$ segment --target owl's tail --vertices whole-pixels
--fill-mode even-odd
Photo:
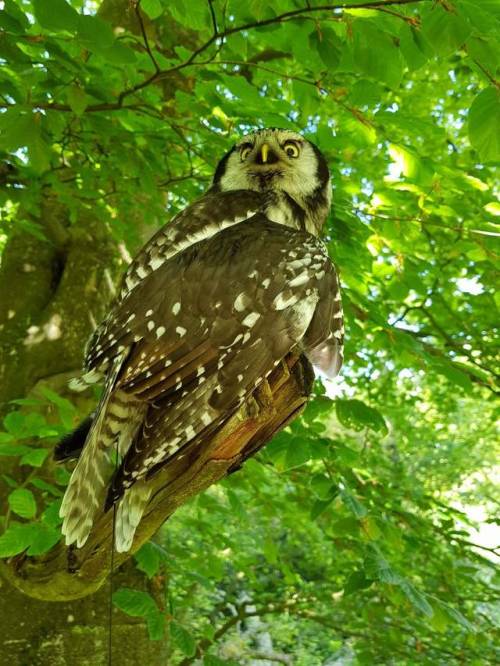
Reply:
[[[151,485],[144,481],[138,481],[131,487],[126,490],[116,508],[115,529],[115,548],[117,552],[125,552],[130,550],[137,527],[141,519],[151,494]]]
[[[67,546],[76,542],[77,547],[82,547],[87,540],[97,515],[104,506],[105,492],[117,463],[113,459],[114,453],[124,457],[142,421],[145,407],[133,397],[120,390],[114,390],[114,384],[122,359],[118,359],[115,367],[110,375],[105,389],[94,418],[84,422],[66,444],[61,443],[61,450],[55,450],[60,459],[67,456],[66,448],[78,450],[77,443],[83,447],[65,493],[59,514],[63,519],[62,530]],[[85,439],[86,427],[88,434]],[[76,436],[76,445],[73,440]]]
[[[94,520],[99,508],[107,481],[112,471],[110,456],[110,445],[113,441],[107,442],[103,437],[104,423],[109,399],[107,398],[101,403],[99,413],[91,425],[77,464],[72,474],[62,502],[59,514],[63,519],[62,530],[67,546],[75,542],[78,547],[82,547],[90,534]]]

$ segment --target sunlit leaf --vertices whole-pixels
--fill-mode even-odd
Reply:
[[[487,161],[499,159],[500,155],[500,94],[498,90],[493,87],[488,87],[479,94],[474,101],[469,111],[469,136],[471,143],[479,153],[482,159]]]

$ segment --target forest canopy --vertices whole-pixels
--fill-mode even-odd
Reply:
[[[208,666],[278,662],[303,666],[342,664],[498,664],[498,547],[497,461],[498,297],[495,293],[500,209],[496,169],[500,156],[500,5],[494,0],[397,0],[333,3],[296,0],[139,0],[5,0],[0,3],[0,213],[0,397],[3,419],[0,448],[3,524],[0,557],[36,557],[48,553],[60,540],[59,506],[70,471],[51,462],[53,445],[94,407],[98,393],[76,398],[66,381],[79,373],[87,337],[107,312],[129,259],[159,227],[208,189],[217,162],[243,133],[262,126],[292,128],[316,143],[327,157],[332,176],[333,205],[324,239],[340,273],[346,321],[345,364],[339,379],[314,383],[314,397],[303,414],[239,471],[185,504],[133,558],[141,577],[116,583],[113,599],[117,612],[143,619],[152,641],[161,641],[172,664],[202,663]]]

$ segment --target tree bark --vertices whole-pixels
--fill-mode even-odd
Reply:
[[[37,384],[48,385],[60,392],[69,376],[79,371],[86,341],[94,326],[104,315],[113,295],[113,285],[121,271],[116,246],[108,229],[94,220],[88,210],[82,210],[78,221],[70,225],[66,209],[49,195],[43,199],[40,217],[34,221],[46,239],[19,228],[11,237],[4,250],[0,270],[0,403],[4,413],[11,408],[9,401],[27,395]],[[0,666],[100,666],[108,663],[108,641],[110,600],[108,588],[77,602],[51,604],[40,594],[38,599],[28,597],[17,587],[0,578]],[[131,618],[114,609],[113,644],[114,661],[125,666],[143,663],[153,666],[164,664],[168,642],[150,642],[144,621]],[[137,588],[145,585],[145,579],[130,562],[113,576],[113,587],[125,586]],[[18,465],[15,458],[1,457],[0,470],[22,483],[27,469]],[[10,488],[0,478],[0,495],[3,507]],[[3,564],[2,569],[8,573],[10,568]]]

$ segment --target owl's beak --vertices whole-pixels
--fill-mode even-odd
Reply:
[[[261,165],[267,164],[266,165],[278,163],[279,159],[276,153],[270,147],[268,143],[263,143],[256,155],[255,162]]]

